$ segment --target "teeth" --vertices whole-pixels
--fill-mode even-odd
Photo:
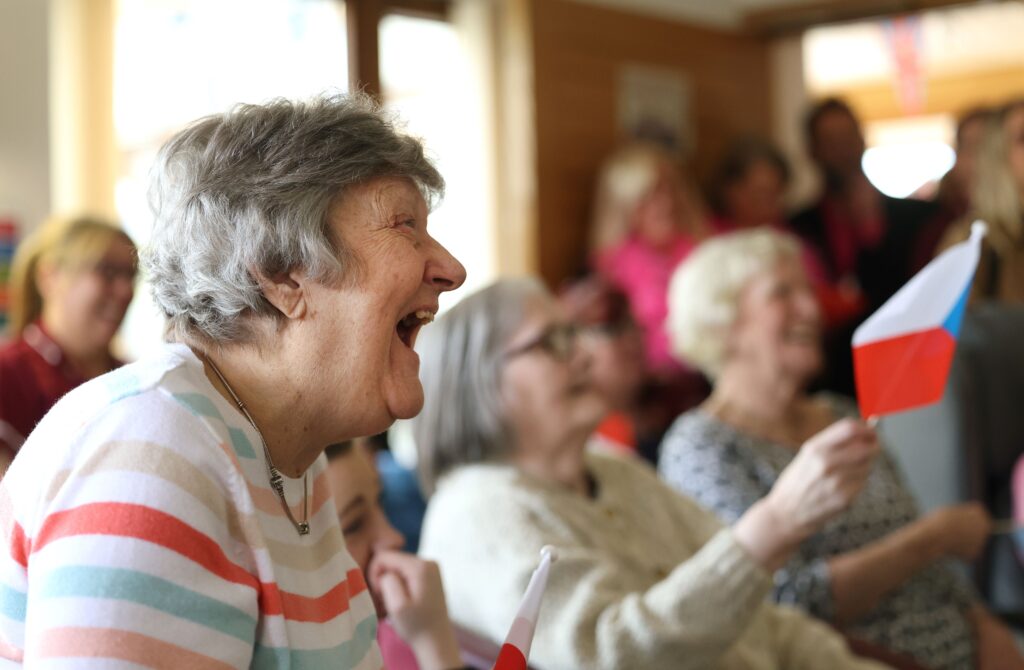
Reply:
[[[434,315],[432,312],[425,310],[419,310],[415,312],[415,317],[425,324],[434,321]]]

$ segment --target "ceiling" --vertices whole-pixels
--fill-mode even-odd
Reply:
[[[683,21],[730,29],[742,28],[749,13],[768,10],[823,4],[821,0],[576,0],[580,2],[601,5]],[[831,0],[831,4],[841,4],[843,0]]]
[[[778,33],[799,30],[826,23],[913,12],[959,4],[976,4],[981,0],[575,0],[588,4],[601,5],[627,11],[646,14],[689,23],[729,30],[745,30],[757,33]]]

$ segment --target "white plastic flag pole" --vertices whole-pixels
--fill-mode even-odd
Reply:
[[[546,546],[541,549],[541,560],[537,569],[533,572],[518,611],[492,670],[526,670],[531,646],[547,581],[551,563],[558,559],[554,547]]]

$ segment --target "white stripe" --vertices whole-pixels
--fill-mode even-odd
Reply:
[[[856,330],[852,342],[854,346],[938,327],[942,325],[952,311],[974,274],[978,263],[981,241],[985,233],[985,224],[976,220],[968,240],[950,248],[934,259],[907,283]]]

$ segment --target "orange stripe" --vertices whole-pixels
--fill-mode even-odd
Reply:
[[[367,586],[362,571],[353,568],[346,574],[346,579],[322,595],[315,598],[297,595],[279,590],[276,584],[261,583],[260,606],[261,613],[267,616],[276,615],[283,615],[285,619],[300,622],[325,623],[349,610],[350,600],[366,590]]]
[[[198,670],[231,670],[233,666],[192,650],[139,633],[113,629],[78,627],[61,627],[47,630],[39,656],[43,658],[112,658],[160,669],[168,669],[186,667]]]
[[[23,529],[17,521],[14,521],[9,536],[9,544],[10,554],[14,561],[27,570],[28,561],[27,558],[31,551],[31,545],[25,534]]]
[[[35,540],[32,552],[38,552],[50,543],[62,538],[83,535],[99,535],[131,537],[165,547],[193,561],[212,573],[228,581],[257,589],[257,580],[252,574],[228,559],[223,550],[213,539],[178,519],[161,511],[141,505],[122,503],[93,503],[50,514],[44,522]]]

